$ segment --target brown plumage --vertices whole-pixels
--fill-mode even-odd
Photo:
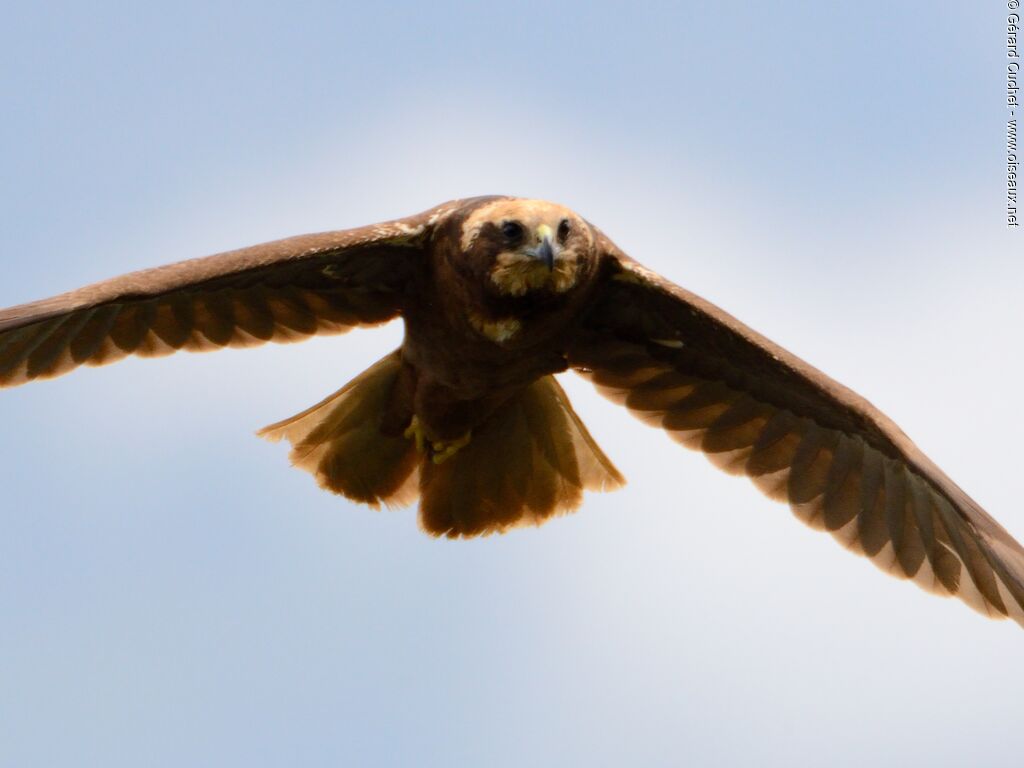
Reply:
[[[292,464],[311,473],[323,488],[369,505],[405,505],[419,498],[421,526],[434,535],[472,536],[540,522],[580,505],[583,490],[612,490],[623,479],[589,434],[552,375],[571,368],[591,379],[601,392],[730,473],[747,475],[767,496],[788,502],[798,517],[884,569],[942,595],[956,595],[986,615],[1024,622],[1024,549],[923,454],[892,422],[863,399],[720,310],[636,264],[594,227],[566,208],[539,201],[489,196],[447,203],[415,216],[354,230],[298,237],[140,272],[0,312],[0,386],[11,386],[124,357],[294,340],[403,317],[407,331],[402,346],[317,406],[260,432],[269,439],[290,441]]]

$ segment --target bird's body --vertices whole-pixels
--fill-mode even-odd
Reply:
[[[798,517],[889,572],[941,594],[955,595],[986,615],[1024,621],[1024,549],[871,404],[716,307],[641,267],[587,221],[562,206],[540,201],[489,197],[453,201],[407,218],[353,230],[302,236],[132,274],[0,313],[0,387],[58,375],[82,364],[103,364],[133,353],[146,356],[299,339],[403,317],[406,331],[402,346],[315,407],[261,431],[266,438],[289,440],[293,464],[311,473],[324,488],[370,505],[420,502],[420,524],[434,535],[472,536],[540,522],[578,506],[584,489],[609,490],[623,479],[589,434],[552,375],[571,369],[591,379],[601,392],[729,472],[747,475],[767,495],[788,502]]]
[[[403,504],[420,495],[422,524],[429,532],[471,536],[543,519],[578,506],[583,488],[617,487],[622,478],[590,437],[551,375],[568,369],[568,344],[598,281],[600,264],[590,226],[566,209],[546,203],[480,197],[447,216],[423,245],[423,268],[402,296],[401,312],[407,329],[400,349],[373,368],[374,376],[357,380],[296,423],[289,419],[262,432],[271,439],[285,437],[296,447],[292,460],[313,473],[324,487],[365,503]],[[330,432],[315,429],[332,421],[332,412],[374,427],[372,437],[350,426]],[[326,454],[345,458],[325,462]]]
[[[521,391],[542,376],[567,370],[566,342],[597,277],[597,258],[573,275],[578,279],[559,290],[553,279],[558,273],[527,255],[522,264],[538,271],[536,290],[516,294],[495,279],[493,257],[508,247],[502,234],[485,229],[476,233],[471,244],[462,234],[473,211],[506,217],[523,216],[522,205],[509,210],[510,201],[486,199],[453,215],[432,235],[425,258],[429,265],[415,289],[408,294],[403,311],[406,333],[402,347],[403,383],[414,392],[412,410],[432,438],[454,441],[480,424],[486,415],[511,395]],[[537,239],[536,228],[547,226],[553,233],[571,212],[552,205],[523,228],[522,239]],[[482,254],[480,259],[467,258],[466,245]]]

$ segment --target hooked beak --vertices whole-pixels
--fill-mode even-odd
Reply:
[[[551,237],[552,233],[550,227],[546,225],[542,225],[537,228],[537,233],[541,239],[540,245],[528,252],[532,256],[545,264],[549,272],[553,270],[555,253]]]

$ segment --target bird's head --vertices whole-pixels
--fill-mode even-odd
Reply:
[[[593,231],[585,221],[568,208],[547,201],[520,199],[499,199],[485,203],[471,212],[462,223],[460,235],[461,256],[478,280],[483,279],[485,291],[492,296],[510,298],[541,294],[551,297],[572,292],[593,272],[596,264]]]

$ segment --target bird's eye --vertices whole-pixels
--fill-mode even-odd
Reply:
[[[563,219],[559,224],[557,232],[557,237],[560,242],[564,243],[570,232],[570,223],[568,219]]]
[[[501,230],[506,239],[511,241],[521,238],[523,234],[523,229],[521,225],[514,221],[506,221],[501,226]]]

